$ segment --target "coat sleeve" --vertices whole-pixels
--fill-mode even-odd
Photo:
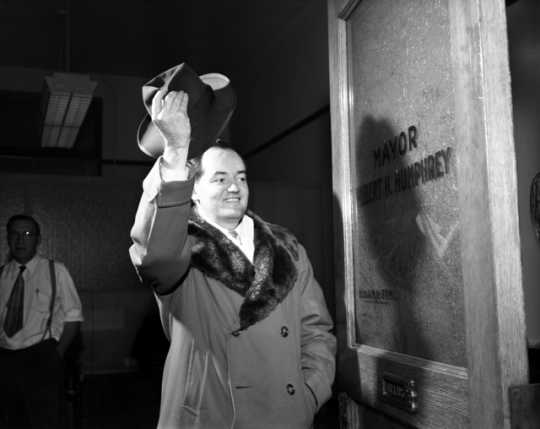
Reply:
[[[317,410],[332,396],[331,387],[334,380],[335,370],[336,337],[331,333],[333,325],[321,288],[314,276],[312,268],[304,249],[300,247],[300,266],[303,267],[299,275],[302,289],[301,302],[302,315],[301,320],[301,363],[305,382],[314,397]]]
[[[155,292],[160,295],[170,293],[179,285],[189,266],[191,253],[187,232],[189,215],[191,211],[191,198],[193,186],[193,181],[162,182],[159,173],[159,163],[156,164],[143,183],[143,192],[131,231],[132,244],[129,251],[132,262],[142,282],[152,287]]]

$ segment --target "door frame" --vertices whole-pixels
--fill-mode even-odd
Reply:
[[[459,418],[459,427],[510,428],[509,387],[528,383],[528,365],[521,271],[521,261],[518,216],[516,166],[514,146],[505,5],[504,0],[448,0],[451,46],[450,55],[454,77],[456,116],[457,165],[465,316],[467,368],[457,367],[375,348],[355,343],[354,285],[356,281],[353,266],[353,233],[355,219],[351,172],[350,137],[352,92],[353,88],[349,74],[348,19],[363,0],[328,0],[331,127],[332,135],[333,188],[335,200],[336,241],[335,245],[337,318],[336,324],[343,354],[354,350],[360,376],[347,393],[358,402],[373,407],[383,413],[418,427],[458,427],[454,419]],[[406,371],[413,378],[420,371],[427,385],[438,387],[423,392],[422,412],[408,413],[379,401],[380,380],[378,375],[380,366]]]

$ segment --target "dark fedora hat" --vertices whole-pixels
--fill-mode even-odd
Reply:
[[[191,128],[191,139],[188,157],[198,156],[218,139],[228,123],[236,106],[236,96],[228,78],[220,73],[210,73],[199,76],[185,62],[161,73],[142,86],[142,97],[147,114],[139,124],[137,135],[139,147],[144,153],[154,158],[158,157],[163,153],[164,141],[159,131],[153,123],[150,116],[153,97],[160,88],[167,87],[167,92],[183,90],[189,95],[188,112]]]

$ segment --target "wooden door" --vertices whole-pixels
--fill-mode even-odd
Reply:
[[[518,223],[515,161],[504,0],[328,0],[334,195],[335,199],[336,249],[337,329],[339,344],[337,389],[346,392],[341,425],[352,428],[510,428],[509,387],[528,382]]]

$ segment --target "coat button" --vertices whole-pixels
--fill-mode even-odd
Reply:
[[[286,389],[288,394],[290,395],[294,395],[295,391],[295,389],[293,385],[291,384],[287,384]]]
[[[288,328],[286,326],[282,326],[280,332],[282,337],[287,337],[289,332]]]

